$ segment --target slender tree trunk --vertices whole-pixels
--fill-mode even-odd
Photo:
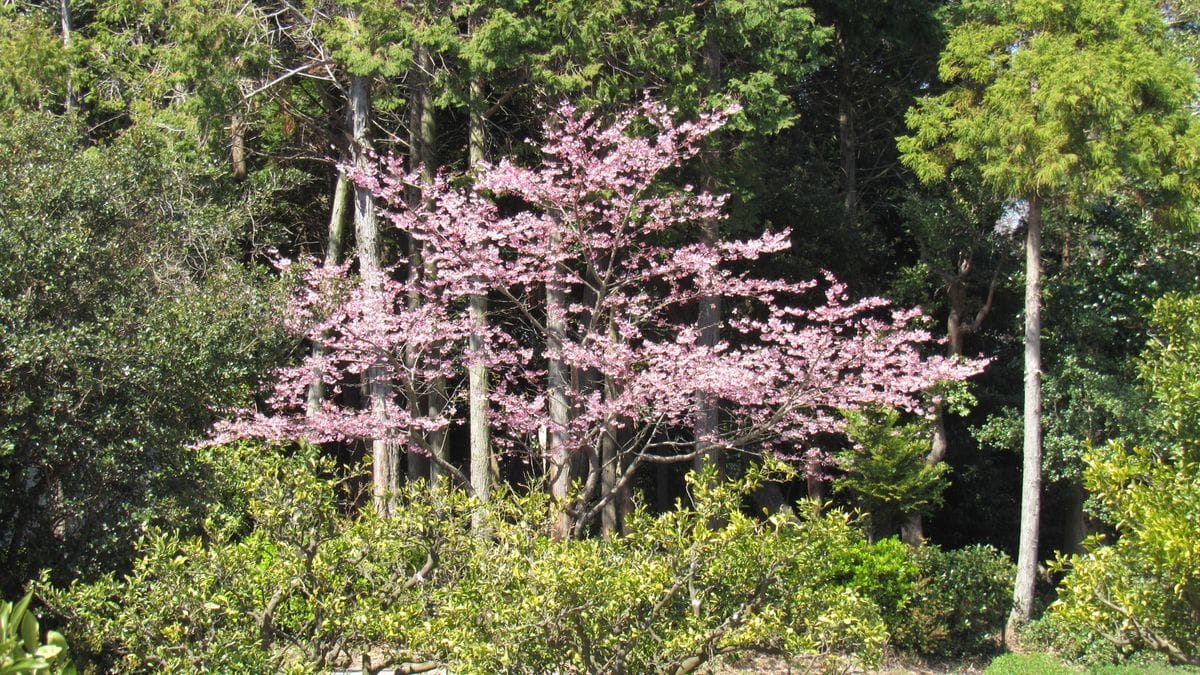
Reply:
[[[723,476],[721,453],[706,440],[717,433],[719,425],[719,400],[703,391],[696,394],[697,409],[694,430],[698,454],[693,464],[696,470],[701,470],[707,465],[715,466],[719,476]],[[720,339],[721,296],[711,295],[700,298],[699,305],[698,327],[700,334],[699,343],[702,348],[715,349]],[[719,85],[721,74],[721,53],[711,32],[704,45],[703,60],[710,87],[715,88]],[[714,190],[716,181],[713,175],[719,150],[709,150],[704,159],[702,185],[706,190]],[[701,235],[704,245],[716,246],[720,236],[718,220],[710,219],[703,222]]]
[[[469,346],[472,353],[472,360],[468,366],[468,423],[470,458],[470,480],[476,497],[485,503],[490,499],[493,460],[490,443],[489,404],[489,375],[487,366],[481,358],[488,329],[487,298],[485,293],[471,294],[468,300],[468,308],[471,327]],[[470,83],[470,111],[468,149],[469,166],[473,169],[485,160],[486,154],[483,83],[479,77],[473,77]]]
[[[64,50],[69,52],[71,47],[73,27],[69,0],[60,0],[60,15],[61,43]],[[73,84],[73,66],[69,61],[67,71],[66,91],[64,97],[64,110],[68,115],[74,112],[78,104],[77,97]]]
[[[964,340],[966,335],[978,331],[991,310],[1000,277],[1000,265],[994,271],[987,292],[986,298],[971,321],[967,322],[967,300],[966,283],[972,267],[970,256],[959,260],[956,276],[946,275],[949,307],[947,322],[947,332],[948,338],[947,355],[953,359],[965,355]],[[933,466],[945,460],[949,447],[945,418],[945,404],[937,400],[933,405],[932,436],[931,448],[925,459],[927,465]],[[918,545],[924,540],[923,519],[920,513],[906,514],[901,522],[901,539],[909,545]]]
[[[855,129],[855,114],[852,97],[853,93],[850,72],[850,56],[845,53],[845,48],[839,45],[839,86],[838,99],[839,103],[838,126],[841,171],[843,184],[843,216],[846,225],[852,228],[858,227],[859,205],[860,200],[857,182],[857,141]]]
[[[546,446],[549,474],[548,479],[552,502],[552,513],[551,534],[557,541],[569,538],[573,525],[568,509],[568,497],[571,481],[571,457],[565,445],[567,427],[570,420],[569,405],[566,396],[568,380],[567,368],[562,360],[562,350],[565,337],[565,312],[566,302],[565,291],[554,281],[547,284],[546,346],[548,365],[548,400],[550,424],[546,434]],[[559,234],[551,234],[551,251],[559,247]]]
[[[326,269],[342,264],[344,249],[346,215],[348,211],[350,188],[350,180],[339,172],[336,182],[324,255],[323,265]],[[307,392],[306,410],[309,417],[314,416],[321,408],[325,395],[325,388],[323,380],[317,379],[310,386]],[[319,358],[325,355],[324,346],[318,343],[313,345],[312,353],[314,357]]]
[[[235,179],[240,180],[244,179],[247,173],[245,139],[247,131],[247,121],[245,111],[240,109],[232,114],[230,122],[230,156],[232,168],[232,173]]]
[[[624,520],[629,508],[628,486],[618,484],[624,472],[621,453],[621,438],[620,419],[608,419],[601,441],[600,455],[601,471],[601,497],[613,495],[601,511],[601,534],[607,538],[618,536],[624,533]],[[620,395],[617,383],[610,377],[605,377],[603,383],[605,400],[612,400]],[[616,324],[610,320],[608,328],[608,339],[615,343],[618,339]]]
[[[1084,553],[1083,541],[1088,535],[1088,526],[1087,517],[1084,509],[1087,493],[1082,484],[1077,481],[1071,481],[1066,487],[1065,492],[1067,500],[1064,509],[1064,517],[1062,551],[1071,555]]]
[[[1008,623],[1008,634],[1012,634],[1019,625],[1029,621],[1032,614],[1038,558],[1038,545],[1041,496],[1042,430],[1040,320],[1042,273],[1040,253],[1041,247],[1041,206],[1038,197],[1030,199],[1027,220],[1026,259],[1025,334],[1024,425],[1021,509],[1016,581],[1014,585],[1013,606]]]
[[[380,291],[382,286],[381,244],[379,238],[378,223],[372,194],[364,187],[356,186],[354,192],[354,212],[355,232],[360,274],[365,285],[372,292]],[[371,439],[374,507],[382,515],[391,515],[393,508],[392,495],[399,489],[400,464],[399,449],[396,443],[385,438]],[[368,77],[352,76],[348,102],[353,141],[351,150],[355,166],[366,170],[369,161],[370,95]],[[377,419],[386,421],[393,388],[382,362],[369,366],[366,375],[366,386],[369,406]]]
[[[955,279],[949,284],[948,297],[950,306],[947,321],[948,344],[947,353],[952,358],[962,355],[963,323],[965,299],[961,279]],[[942,402],[938,401],[933,404],[931,448],[925,459],[926,465],[933,466],[945,460],[949,445],[945,421],[945,408]],[[924,526],[922,513],[910,513],[903,516],[900,528],[902,542],[912,546],[919,546],[924,539]]]
[[[432,91],[432,58],[427,46],[418,44],[415,49],[412,77],[410,128],[410,160],[413,168],[420,166],[422,180],[427,183],[432,182],[437,167],[436,138],[437,134]],[[409,480],[431,480],[434,484],[443,479],[444,470],[436,459],[447,460],[448,454],[447,439],[445,431],[431,431],[426,434],[426,446],[436,460],[432,461],[418,451],[410,450],[407,456],[407,471]],[[419,411],[424,406],[424,412],[431,417],[440,415],[447,404],[447,386],[444,378],[439,377],[428,383],[429,389],[424,401],[409,402]],[[431,279],[437,275],[435,267],[423,258],[418,241],[409,239],[408,273],[411,279],[423,277]],[[412,205],[415,209],[424,196],[415,190],[412,196]],[[421,300],[414,294],[409,297],[410,306],[417,307]]]

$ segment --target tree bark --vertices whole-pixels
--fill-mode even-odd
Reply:
[[[476,496],[480,501],[487,503],[490,499],[493,460],[490,446],[489,403],[489,378],[488,369],[482,358],[485,337],[488,331],[487,298],[485,293],[471,294],[468,300],[468,308],[471,327],[469,346],[472,353],[472,360],[468,366],[468,422],[470,461],[470,480]],[[483,81],[478,77],[472,77],[470,84],[470,110],[468,148],[469,167],[474,169],[486,158],[486,137],[483,104]]]
[[[1088,535],[1088,523],[1084,507],[1087,497],[1087,493],[1082,484],[1077,481],[1072,481],[1065,487],[1066,502],[1064,509],[1064,517],[1062,551],[1068,554],[1073,555],[1084,553],[1083,542]]]
[[[621,438],[620,419],[609,419],[606,424],[601,441],[600,455],[601,471],[601,496],[606,497],[612,495],[601,511],[601,535],[608,538],[624,534],[624,521],[629,509],[630,503],[628,484],[620,482],[624,472],[621,449],[622,443]],[[617,383],[610,377],[605,377],[603,383],[605,400],[613,400],[620,394]],[[610,320],[608,328],[608,339],[614,342],[618,340],[616,324]]]
[[[238,180],[243,180],[247,175],[245,140],[247,129],[246,111],[239,109],[232,114],[230,122],[230,156],[233,177]]]
[[[336,182],[324,255],[323,266],[329,268],[342,264],[344,252],[345,224],[349,201],[350,180],[339,172]],[[324,381],[317,379],[309,387],[307,394],[306,411],[309,417],[314,416],[321,408],[325,395]],[[324,346],[318,343],[313,345],[312,353],[314,357],[319,358],[325,354]]]
[[[839,35],[838,58],[839,85],[838,90],[838,130],[843,193],[843,215],[845,224],[851,228],[857,228],[860,197],[857,182],[857,141],[855,129],[855,112],[852,98],[853,92],[850,69],[850,59]]]
[[[714,447],[705,439],[717,433],[719,424],[719,403],[716,398],[704,392],[697,392],[696,399],[697,412],[694,430],[698,454],[693,465],[697,471],[708,465],[715,466],[719,477],[723,475],[720,450]],[[697,324],[700,334],[699,343],[702,348],[715,349],[720,339],[721,296],[710,295],[700,298]],[[702,56],[710,87],[715,89],[719,84],[721,73],[721,55],[712,33],[706,40]],[[713,156],[719,151],[711,150],[706,153],[701,169],[703,173],[702,186],[707,190],[713,190],[716,182],[713,173],[717,158]],[[719,221],[709,219],[702,223],[702,240],[705,245],[715,246],[719,240]]]
[[[548,479],[552,502],[551,507],[552,511],[551,536],[560,541],[569,538],[573,525],[568,509],[568,497],[571,481],[571,458],[565,444],[567,427],[570,420],[569,406],[566,398],[567,380],[567,369],[562,360],[562,349],[565,336],[565,293],[556,280],[548,283],[546,290],[547,301],[546,334],[548,397],[550,424],[546,434],[546,450],[549,474]],[[550,247],[552,251],[559,247],[559,234],[551,234]]]
[[[986,298],[970,322],[966,321],[967,311],[967,301],[966,284],[972,265],[970,257],[965,257],[959,261],[956,275],[946,274],[948,303],[947,332],[948,338],[947,355],[953,359],[965,354],[964,343],[965,336],[978,331],[991,310],[999,280],[1000,266],[996,267],[989,285]],[[925,459],[927,465],[932,466],[944,461],[949,449],[949,442],[945,420],[945,404],[937,400],[933,405],[932,433],[931,448]],[[923,517],[919,512],[904,515],[901,525],[901,538],[906,544],[917,546],[924,540]]]
[[[371,192],[364,187],[354,186],[354,222],[360,276],[369,293],[380,291],[382,286],[381,248],[375,206]],[[390,516],[393,511],[392,495],[399,489],[400,461],[398,444],[386,438],[376,438],[371,440],[374,507],[381,515]],[[351,152],[355,166],[361,169],[368,169],[370,144],[370,83],[367,77],[355,75],[351,77],[348,103],[352,136]],[[392,395],[392,384],[381,361],[367,368],[365,386],[371,411],[377,420],[386,421],[388,417],[387,409]]]
[[[1038,558],[1039,523],[1041,502],[1042,427],[1040,320],[1042,276],[1040,252],[1041,248],[1041,204],[1036,196],[1029,200],[1026,243],[1025,348],[1023,460],[1020,522],[1017,570],[1013,596],[1013,607],[1008,622],[1007,632],[1012,635],[1017,627],[1029,621],[1032,615]]]
[[[420,167],[422,181],[432,183],[437,164],[436,140],[437,136],[432,87],[433,62],[428,46],[419,44],[414,47],[414,64],[411,72],[413,85],[410,94],[411,103],[410,118],[410,161],[412,170]],[[448,459],[447,437],[445,431],[429,431],[425,438],[427,447],[434,460],[411,448],[407,455],[407,473],[409,481],[428,480],[435,484],[444,478],[445,472],[439,460]],[[447,403],[447,386],[444,378],[438,377],[431,381],[424,401],[410,401],[410,405],[432,417],[440,415]],[[423,277],[432,279],[437,273],[436,268],[422,257],[419,241],[409,238],[408,275],[413,279]],[[411,207],[418,208],[425,195],[415,190],[411,196]],[[415,307],[421,302],[416,295],[409,295],[409,305]]]
[[[60,15],[61,43],[65,52],[71,49],[73,26],[69,0],[60,0]],[[66,86],[66,91],[64,97],[64,111],[69,115],[74,112],[78,104],[77,97],[73,84],[73,66],[68,62]]]

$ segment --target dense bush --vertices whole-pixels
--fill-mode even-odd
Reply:
[[[230,186],[171,156],[154,137],[131,132],[108,146],[89,143],[85,128],[72,119],[8,111],[0,115],[0,372],[0,544],[0,586],[11,592],[44,565],[62,580],[91,575],[126,563],[144,522],[170,523],[177,528],[191,522],[220,475],[205,473],[185,446],[204,435],[221,408],[246,402],[260,371],[273,364],[283,343],[273,325],[272,281],[244,265],[241,227],[260,218],[267,189]]]
[[[895,538],[889,538],[873,543],[863,542],[847,543],[838,550],[830,551],[830,557],[825,564],[829,565],[834,579],[873,601],[878,608],[890,633],[905,622],[905,618],[911,610],[914,586],[919,571],[910,548]]]
[[[893,633],[894,645],[928,655],[958,655],[986,651],[989,640],[1002,629],[1008,613],[1013,573],[1012,563],[1006,555],[988,546],[974,546],[946,552],[934,545],[911,550],[918,571],[908,608]]]
[[[877,663],[890,636],[897,646],[935,655],[977,651],[1004,621],[1010,565],[1003,555],[984,547],[945,552],[933,547],[910,549],[893,538],[870,544],[845,514],[804,505],[796,518],[754,519],[743,514],[740,504],[764,475],[754,470],[744,480],[721,483],[701,474],[689,482],[694,506],[658,516],[636,512],[625,537],[554,542],[547,535],[548,499],[542,491],[503,495],[485,508],[460,492],[414,484],[398,497],[404,507],[387,520],[368,512],[346,518],[336,502],[345,480],[311,447],[283,454],[248,444],[205,448],[200,459],[244,488],[209,513],[203,538],[157,532],[145,537],[133,574],[47,592],[50,603],[64,618],[77,650],[103,668],[124,672],[167,669],[260,672],[328,668],[368,652],[391,664],[441,664],[461,673],[558,670],[568,672],[688,672],[717,657],[757,650]]]
[[[285,456],[247,446],[209,449],[246,481],[245,519],[230,511],[213,511],[204,539],[158,533],[147,537],[132,575],[48,592],[49,602],[63,617],[77,649],[101,667],[121,672],[163,670],[259,672],[320,669],[369,651],[395,664],[438,663],[463,673],[510,670],[584,672],[689,672],[717,656],[759,649],[837,659],[848,653],[867,663],[878,663],[888,636],[879,608],[871,597],[886,575],[848,576],[825,563],[831,556],[866,545],[845,514],[804,509],[799,519],[756,520],[742,515],[739,504],[761,475],[728,484],[702,476],[690,483],[695,506],[657,517],[635,515],[627,538],[552,542],[546,535],[547,498],[539,491],[525,496],[506,495],[489,504],[474,535],[471,515],[483,507],[455,491],[428,492],[418,484],[399,496],[405,506],[390,520],[367,513],[351,518],[340,516],[335,501],[340,480],[311,449]]]
[[[1115,657],[1146,648],[1161,652],[1174,662],[1200,664],[1200,413],[1200,297],[1167,296],[1157,304],[1152,319],[1158,338],[1149,345],[1141,360],[1141,377],[1154,403],[1151,416],[1160,431],[1141,446],[1129,448],[1117,443],[1091,448],[1086,453],[1085,485],[1095,496],[1100,515],[1116,529],[1116,540],[1107,543],[1099,536],[1088,541],[1086,553],[1066,561],[1067,574],[1060,587],[1059,600],[1050,608],[1059,642],[1078,645],[1085,654],[1100,636],[1113,644]]]

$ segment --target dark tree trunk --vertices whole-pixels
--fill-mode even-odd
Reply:
[[[697,471],[708,465],[715,466],[719,477],[723,475],[720,449],[713,448],[706,439],[717,433],[719,424],[719,403],[712,395],[698,391],[696,398],[697,413],[694,428],[698,453],[693,466]],[[720,321],[722,309],[721,297],[717,295],[700,297],[699,304],[698,328],[700,332],[699,344],[703,348],[714,349],[720,341]],[[721,53],[714,37],[710,34],[705,43],[702,57],[709,85],[714,89],[719,86],[721,74]],[[718,150],[709,150],[704,159],[702,185],[704,189],[713,191],[716,182],[714,174]],[[715,245],[720,239],[719,224],[717,220],[707,220],[702,223],[702,242],[708,245]]]
[[[323,263],[323,267],[330,268],[341,264],[343,260],[345,239],[345,225],[349,202],[350,180],[340,173],[336,179]],[[320,409],[325,396],[324,382],[318,379],[308,388],[306,407],[307,413],[310,417],[315,415]],[[322,344],[314,344],[312,350],[313,356],[319,358],[326,353]]]

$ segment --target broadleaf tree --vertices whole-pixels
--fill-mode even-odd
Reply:
[[[509,161],[480,165],[472,188],[461,188],[444,176],[426,185],[398,159],[387,162],[383,172],[355,174],[387,204],[386,215],[395,225],[423,244],[424,255],[437,264],[437,277],[405,277],[393,268],[380,285],[350,286],[342,297],[322,296],[330,271],[320,267],[292,306],[292,325],[310,339],[326,344],[325,357],[280,371],[269,411],[250,411],[220,428],[219,437],[328,440],[388,437],[433,457],[422,432],[462,424],[453,404],[438,412],[412,405],[436,376],[459,384],[449,400],[460,402],[464,370],[474,363],[486,363],[495,380],[489,396],[494,441],[516,457],[543,464],[554,503],[551,531],[557,538],[580,536],[647,464],[690,462],[708,448],[757,454],[772,450],[799,458],[818,433],[838,431],[844,423],[837,410],[877,404],[917,410],[919,393],[941,380],[964,379],[983,365],[923,354],[933,337],[919,325],[920,312],[893,308],[877,297],[852,302],[844,285],[831,278],[820,284],[771,281],[735,271],[742,264],[787,247],[788,233],[769,233],[747,241],[662,243],[688,234],[695,222],[720,218],[725,199],[690,186],[669,188],[660,182],[664,174],[700,152],[702,141],[725,121],[728,112],[709,113],[696,122],[676,123],[665,107],[649,101],[612,121],[565,106],[546,128],[541,161],[530,168]],[[342,404],[337,393],[372,364],[382,364],[398,387],[388,415],[378,417]],[[709,348],[691,320],[697,303],[715,293],[729,301],[730,315],[722,326],[729,338]],[[709,395],[721,405],[724,422],[695,444],[696,396]],[[470,296],[486,291],[495,300],[481,349],[470,345],[469,338],[479,330],[466,308]],[[304,391],[315,375],[324,378],[334,394],[317,415],[305,414]],[[576,457],[587,461],[587,478],[572,490],[569,469]],[[445,470],[466,488],[471,483],[458,467],[443,461]],[[601,490],[604,461],[617,479]],[[405,196],[418,184],[426,197],[414,203]],[[410,292],[421,295],[422,303],[407,303]],[[824,300],[810,297],[820,285]]]

